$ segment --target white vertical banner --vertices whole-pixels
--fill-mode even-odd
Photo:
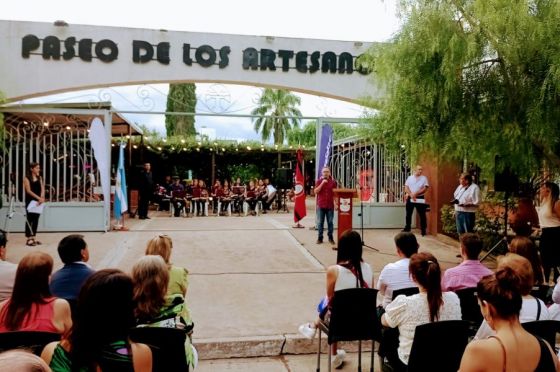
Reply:
[[[91,124],[89,135],[89,139],[91,144],[100,174],[100,181],[103,193],[104,207],[105,212],[110,211],[110,161],[109,157],[107,133],[102,121],[98,118],[94,118]]]

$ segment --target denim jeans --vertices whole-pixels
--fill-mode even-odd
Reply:
[[[475,212],[468,212],[456,211],[455,214],[456,220],[457,232],[460,236],[465,233],[474,231],[475,219]]]
[[[333,240],[333,229],[334,229],[333,225],[334,209],[319,208],[317,209],[318,217],[318,227],[317,225],[318,233],[318,240],[323,240],[323,234],[324,220],[326,216],[327,222],[328,236],[329,240]]]

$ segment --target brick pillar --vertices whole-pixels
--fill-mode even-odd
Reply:
[[[453,193],[458,185],[458,180],[462,170],[461,162],[448,162],[442,161],[438,162],[435,158],[425,155],[420,163],[423,168],[423,173],[428,179],[430,187],[427,194],[427,201],[430,205],[430,212],[427,213],[427,233],[430,235],[435,235],[442,232],[441,211],[442,206],[450,202],[453,198]],[[419,226],[419,220],[417,220],[417,226]]]

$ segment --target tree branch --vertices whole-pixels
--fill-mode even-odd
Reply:
[[[495,58],[493,59],[485,60],[475,63],[468,65],[462,68],[462,70],[470,69],[470,68],[481,65],[489,63],[495,64],[493,63],[501,63],[503,62],[501,58]]]

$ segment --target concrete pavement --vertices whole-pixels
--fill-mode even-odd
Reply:
[[[187,299],[195,324],[193,339],[202,360],[212,358],[213,362],[201,362],[200,370],[254,370],[243,367],[246,363],[260,367],[259,370],[312,370],[315,360],[313,356],[284,356],[288,354],[306,354],[315,352],[317,343],[303,338],[297,332],[298,324],[316,319],[316,305],[325,292],[325,268],[336,262],[336,253],[328,243],[316,245],[316,231],[308,229],[292,229],[293,215],[275,212],[255,217],[214,217],[174,218],[163,212],[151,212],[151,220],[127,220],[128,232],[83,233],[90,248],[90,265],[95,268],[117,267],[129,272],[136,259],[143,255],[147,241],[155,235],[168,234],[174,242],[172,260],[175,265],[186,267],[190,271]],[[372,266],[376,278],[384,265],[397,259],[393,239],[398,230],[364,230],[364,242],[380,251],[364,248],[364,260]],[[66,233],[38,233],[43,245],[35,247],[25,247],[23,234],[10,234],[7,259],[15,263],[27,252],[40,249],[49,253],[55,258],[55,270],[62,266],[55,249],[58,242]],[[459,264],[457,245],[417,235],[421,250],[433,252],[444,268]],[[313,206],[308,204],[308,216],[302,223],[308,227],[313,225]],[[220,361],[232,357],[243,358],[256,357],[245,360]],[[355,345],[342,346],[348,350],[356,349]]]

